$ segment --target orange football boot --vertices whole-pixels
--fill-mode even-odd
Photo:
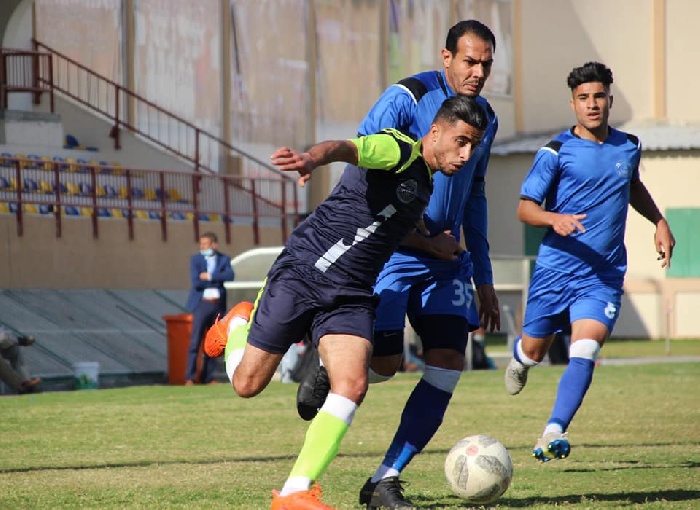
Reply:
[[[217,320],[206,333],[204,344],[204,351],[207,356],[214,358],[221,356],[224,352],[228,340],[229,328],[229,324],[232,319],[237,317],[249,321],[253,308],[253,304],[246,301],[242,301],[237,304],[222,318]]]
[[[273,498],[271,510],[334,510],[333,508],[321,502],[322,493],[319,485],[315,484],[310,490],[292,493],[286,496],[280,496],[278,491],[273,490]]]

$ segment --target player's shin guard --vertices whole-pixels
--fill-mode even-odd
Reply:
[[[410,462],[415,455],[423,450],[440,426],[452,395],[461,375],[461,371],[449,370],[427,365],[422,378],[416,386],[405,405],[399,427],[382,463],[383,468],[390,467],[391,471],[383,474],[390,475],[400,473]]]
[[[560,380],[554,406],[548,423],[561,425],[562,431],[566,431],[569,425],[580,406],[591,383],[596,360],[601,347],[596,340],[588,339],[583,339],[572,343],[570,349],[570,361]]]
[[[290,478],[297,477],[304,477],[313,482],[317,480],[326,469],[338,452],[339,446],[351,423],[358,406],[353,401],[337,394],[330,393],[317,415],[311,423],[306,433],[304,445],[290,474]]]

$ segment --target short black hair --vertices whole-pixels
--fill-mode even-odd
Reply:
[[[206,232],[202,234],[201,233],[200,239],[203,238],[207,238],[213,243],[218,243],[218,238],[216,234],[212,232]]]
[[[474,19],[460,21],[449,29],[446,39],[445,48],[453,55],[457,53],[457,44],[459,39],[466,34],[472,34],[485,41],[491,43],[494,53],[496,49],[496,41],[493,33],[488,26],[479,21]]]
[[[582,66],[573,69],[568,76],[567,80],[567,84],[571,91],[575,90],[579,86],[584,83],[599,82],[609,89],[611,84],[613,83],[613,76],[612,71],[603,64],[595,61],[591,61],[586,63]]]
[[[459,120],[461,120],[479,130],[484,132],[488,123],[488,119],[485,111],[478,103],[475,99],[461,94],[458,94],[447,99],[443,102],[436,115],[433,122],[442,121],[452,124]]]

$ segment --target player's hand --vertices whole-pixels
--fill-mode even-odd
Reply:
[[[437,259],[450,261],[455,260],[460,253],[464,251],[464,250],[450,230],[445,230],[445,231],[427,239],[430,254]]]
[[[654,240],[656,249],[659,255],[657,260],[661,260],[661,268],[671,268],[671,259],[673,250],[675,246],[675,239],[666,220],[662,218],[657,224]]]
[[[586,214],[556,214],[553,222],[552,223],[552,227],[556,233],[562,236],[568,236],[578,231],[582,233],[586,231],[586,229],[580,221],[581,220],[586,218]]]
[[[209,280],[209,273],[207,272],[201,272],[199,276],[200,280]]]
[[[310,178],[315,166],[312,161],[311,156],[307,153],[300,153],[292,149],[285,147],[280,147],[270,157],[271,163],[281,171],[297,171],[301,177],[297,181],[299,185],[303,187]]]
[[[479,300],[479,319],[484,329],[490,332],[499,331],[501,326],[500,311],[499,301],[493,284],[482,284],[476,287]]]

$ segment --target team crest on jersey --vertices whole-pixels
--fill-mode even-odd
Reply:
[[[404,204],[408,204],[415,200],[417,196],[418,184],[416,180],[412,179],[409,179],[400,183],[396,190],[397,198]]]
[[[620,161],[615,164],[615,168],[618,174],[623,177],[628,177],[631,171],[631,166],[629,162],[627,161]]]
[[[616,318],[615,317],[617,312],[617,308],[613,303],[609,302],[608,302],[606,307],[605,308],[604,312],[607,318],[612,319]]]

